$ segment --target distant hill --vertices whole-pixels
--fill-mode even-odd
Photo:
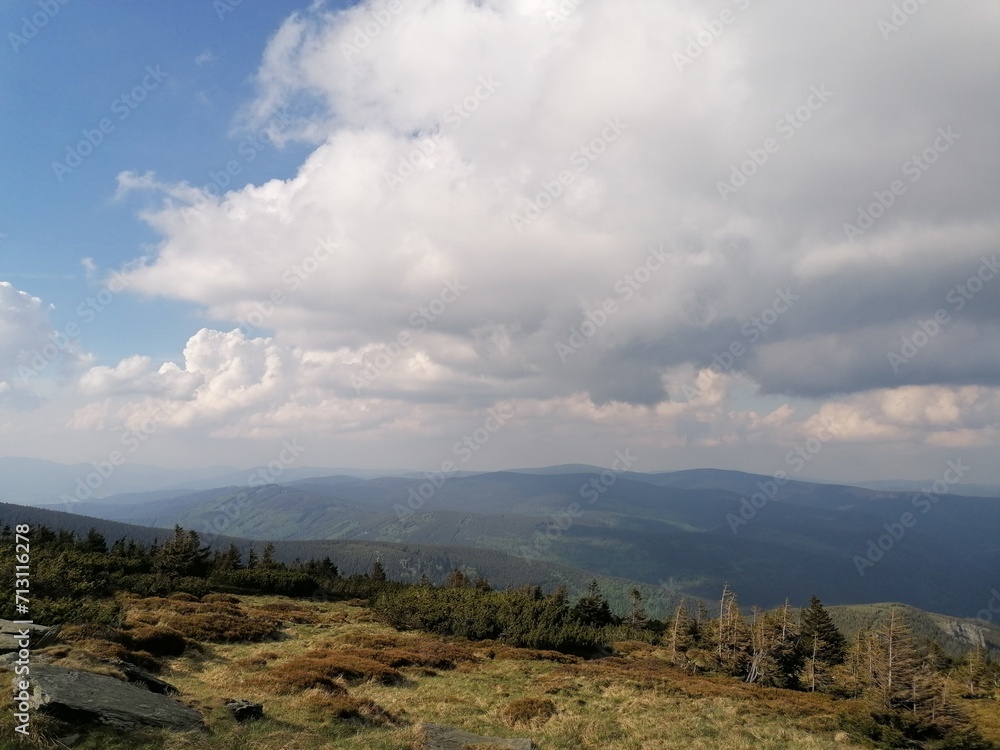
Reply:
[[[563,473],[560,466],[552,473],[497,472],[451,477],[438,488],[425,478],[327,476],[253,488],[228,487],[135,504],[79,503],[73,511],[129,523],[169,528],[175,525],[256,539],[301,540],[330,539],[473,548],[559,565],[611,578],[631,580],[711,601],[726,582],[736,587],[744,603],[773,607],[787,598],[802,602],[817,590],[830,605],[898,600],[922,609],[972,617],[985,606],[1000,558],[996,529],[1000,527],[1000,500],[949,495],[932,499],[905,492],[881,492],[852,486],[790,481],[778,487],[770,478],[738,472],[702,470],[656,474]]]

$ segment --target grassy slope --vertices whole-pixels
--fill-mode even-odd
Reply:
[[[337,656],[346,648],[379,641],[404,647],[434,649],[444,640],[416,633],[400,633],[375,622],[368,609],[343,603],[295,603],[311,611],[301,624],[286,623],[281,640],[255,644],[211,645],[168,661],[163,677],[180,688],[184,700],[206,713],[210,734],[94,735],[75,747],[85,750],[316,750],[333,747],[349,750],[409,750],[415,741],[415,724],[422,720],[448,724],[479,733],[508,737],[531,736],[543,750],[647,750],[730,748],[734,750],[846,750],[859,747],[835,732],[835,713],[847,707],[824,696],[752,687],[731,679],[689,677],[667,666],[654,649],[639,650],[621,658],[563,664],[531,657],[539,654],[483,644],[465,644],[476,656],[475,661],[461,661],[453,671],[402,667],[405,684],[359,683],[349,687],[350,698],[374,701],[386,713],[374,712],[375,721],[337,721],[309,702],[321,698],[316,691],[277,694],[288,661],[318,648]],[[511,700],[525,697],[548,698],[555,704],[556,715],[532,725],[508,726],[500,712]],[[220,705],[227,696],[261,701],[269,718],[249,725],[236,725]],[[12,735],[8,711],[0,722],[0,747]],[[245,607],[255,607],[282,600],[275,597],[245,597]],[[995,704],[973,707],[984,717],[995,711]]]

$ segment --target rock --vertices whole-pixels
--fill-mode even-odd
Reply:
[[[175,700],[127,683],[115,678],[84,671],[48,665],[40,666],[33,665],[29,676],[32,689],[31,708],[74,724],[99,723],[123,729],[133,729],[141,726],[158,727],[180,730],[203,728],[202,718],[199,713]]]
[[[224,704],[227,709],[232,713],[237,722],[243,722],[263,718],[263,708],[262,704],[240,699],[227,699]]]
[[[537,745],[529,739],[506,739],[473,735],[467,732],[438,724],[423,723],[417,728],[420,739],[419,750],[460,750],[473,749],[479,746],[488,746],[510,750],[537,750]]]
[[[152,692],[165,695],[173,695],[178,693],[177,688],[146,671],[128,662],[116,660],[111,663],[121,672],[129,683],[141,685]]]
[[[27,630],[31,649],[41,648],[53,642],[58,634],[61,626],[21,625],[9,620],[0,619],[0,654],[18,652],[22,647],[20,643],[24,636],[24,631]]]

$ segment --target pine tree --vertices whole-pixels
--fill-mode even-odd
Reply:
[[[672,663],[676,664],[680,659],[680,654],[689,649],[692,643],[691,627],[692,623],[689,618],[685,602],[683,598],[677,606],[671,626],[668,646]]]
[[[750,650],[750,634],[739,607],[737,595],[726,583],[721,599],[715,635],[716,657],[720,665],[731,674],[743,674],[748,651]]]
[[[602,626],[612,624],[614,620],[609,604],[601,592],[597,579],[592,579],[588,586],[587,592],[573,607],[573,616],[581,623],[587,625]]]
[[[88,532],[86,537],[81,543],[81,551],[86,552],[103,554],[107,552],[107,545],[105,537],[99,532],[95,528],[91,527]]]
[[[260,564],[260,559],[253,545],[251,545],[247,554],[247,562],[246,567],[248,570],[257,569]]]
[[[372,581],[378,583],[383,583],[387,581],[387,575],[385,570],[380,561],[376,559],[372,565],[369,576]]]
[[[905,624],[899,611],[894,608],[890,612],[886,622],[873,633],[872,676],[873,687],[871,693],[873,701],[879,708],[891,710],[895,709],[916,710],[918,702],[924,697],[920,688],[921,661],[917,653],[910,630]]]
[[[632,587],[629,592],[629,600],[630,608],[629,613],[626,619],[626,624],[630,627],[637,629],[643,629],[648,623],[648,617],[645,609],[643,597],[641,591],[636,587]]]
[[[262,568],[269,569],[274,569],[280,567],[276,559],[276,547],[274,543],[269,541],[263,549],[260,565]]]
[[[239,551],[234,544],[230,544],[229,548],[224,552],[218,553],[215,559],[213,567],[214,570],[225,571],[237,570],[242,568],[242,557]]]
[[[975,647],[966,657],[965,663],[960,671],[961,678],[967,698],[980,698],[986,695],[986,687],[989,675],[989,666],[985,657],[983,646],[981,642],[977,642]]]
[[[810,606],[801,612],[801,626],[800,630],[806,652],[814,662],[821,662],[825,665],[830,666],[842,664],[844,660],[846,651],[846,641],[817,596],[813,595],[810,600]]]
[[[211,551],[208,546],[201,546],[199,535],[193,529],[187,532],[179,525],[175,525],[173,538],[165,543],[157,552],[154,561],[154,570],[168,575],[181,577],[186,576],[203,577],[207,575],[210,565]]]

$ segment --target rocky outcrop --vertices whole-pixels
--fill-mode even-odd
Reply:
[[[173,699],[104,675],[48,665],[33,665],[30,674],[32,690],[31,703],[33,709],[53,716],[76,726],[91,724],[103,724],[122,729],[132,729],[140,727],[161,727],[179,730],[203,728],[202,718],[199,713]]]
[[[60,630],[60,626],[27,625],[21,625],[9,620],[0,619],[0,654],[15,653],[24,647],[22,643],[26,633],[29,640],[29,649],[35,649],[41,648],[54,641]]]
[[[483,750],[487,748],[503,748],[507,750],[537,750],[537,745],[529,739],[508,739],[480,736],[442,725],[424,723],[417,728],[420,739],[418,746],[419,750],[471,750],[479,746],[483,746]]]
[[[147,689],[152,692],[167,695],[173,695],[178,693],[177,688],[146,671],[128,662],[116,660],[110,663],[119,670],[129,683],[139,685]]]

